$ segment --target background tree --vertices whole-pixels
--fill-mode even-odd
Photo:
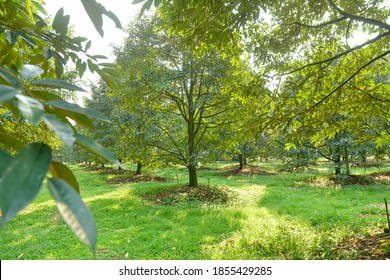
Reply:
[[[190,46],[195,42],[199,46],[212,46],[230,53],[240,53],[245,50],[252,54],[259,73],[269,78],[271,82],[283,83],[286,79],[291,81],[288,88],[290,99],[288,106],[294,107],[293,113],[278,120],[289,127],[292,123],[301,130],[303,124],[301,116],[305,115],[305,124],[315,124],[319,127],[324,127],[322,134],[327,138],[334,138],[339,129],[322,117],[327,113],[329,117],[336,114],[348,116],[349,124],[361,124],[362,116],[381,117],[388,118],[385,108],[389,101],[386,96],[387,82],[380,78],[388,71],[386,60],[390,51],[388,47],[390,26],[387,22],[390,15],[390,8],[385,1],[377,1],[323,0],[319,1],[297,0],[282,4],[277,2],[260,0],[250,1],[245,0],[233,1],[160,1],[155,3],[171,34],[178,34],[184,37]],[[388,141],[386,133],[382,132],[377,138],[376,143]],[[148,8],[154,1],[146,0],[143,7]],[[274,106],[278,110],[284,106]],[[307,122],[310,117],[312,122]]]
[[[207,131],[224,123],[220,116],[231,110],[229,103],[229,96],[220,94],[224,80],[231,69],[229,61],[223,58],[214,51],[210,50],[205,51],[201,54],[196,54],[193,49],[185,46],[179,37],[168,37],[165,32],[155,30],[156,18],[149,19],[144,18],[140,21],[131,23],[128,37],[124,45],[117,53],[117,61],[125,75],[121,82],[124,86],[139,84],[131,90],[123,91],[123,95],[128,95],[127,99],[140,107],[147,103],[159,120],[153,124],[159,131],[160,135],[153,145],[159,150],[160,154],[171,160],[185,164],[189,173],[189,185],[194,187],[198,186],[197,173],[197,167],[200,145]]]

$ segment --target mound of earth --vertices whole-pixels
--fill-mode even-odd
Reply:
[[[230,176],[249,175],[264,175],[262,176],[268,175],[272,175],[272,173],[269,173],[261,169],[261,167],[254,165],[252,165],[248,164],[243,166],[245,167],[241,170],[237,167],[235,166],[231,167],[227,167],[228,171],[222,173],[221,175]]]
[[[135,175],[124,176],[112,178],[107,180],[108,183],[113,184],[123,184],[137,182],[166,182],[170,181],[170,179],[163,177],[150,174],[133,174]]]
[[[366,175],[343,175],[343,174],[336,176],[321,176],[309,179],[305,181],[305,182],[318,187],[343,186],[348,185],[358,185],[365,186],[373,184],[386,184],[390,183],[390,172],[379,172]]]
[[[218,187],[200,186],[196,187],[182,186],[177,187],[165,189],[162,191],[155,193],[147,193],[143,195],[143,197],[157,204],[172,205],[176,205],[184,203],[196,201],[200,202],[219,203],[227,203],[232,196],[231,192],[228,188],[224,187]]]
[[[390,260],[390,234],[381,232],[377,232],[367,237],[353,237],[349,239],[345,240],[336,246],[334,253],[336,258],[348,259],[371,260]]]
[[[99,174],[102,175],[111,175],[128,174],[132,174],[133,172],[128,170],[120,169],[114,169],[110,168],[112,169],[105,169],[101,171],[99,171]]]
[[[368,175],[370,177],[376,181],[376,182],[381,183],[389,183],[390,181],[390,172],[375,172],[377,173],[372,173]]]

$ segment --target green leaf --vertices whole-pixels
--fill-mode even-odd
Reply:
[[[139,15],[142,16],[145,11],[150,9],[152,5],[154,0],[147,0],[143,5],[142,7]]]
[[[20,76],[22,80],[30,79],[43,73],[44,73],[44,70],[40,67],[35,65],[27,64],[23,64],[20,70]]]
[[[108,57],[103,55],[95,55],[91,57],[95,60],[104,59],[108,59]]]
[[[147,0],[133,0],[132,3],[133,4],[138,4],[143,2]]]
[[[87,149],[93,153],[104,158],[122,168],[125,169],[113,153],[98,143],[84,136],[79,134],[75,134],[76,139],[76,143]]]
[[[60,8],[57,12],[55,16],[52,24],[53,28],[56,32],[60,34],[65,35],[68,33],[68,27],[70,19],[70,15],[64,16],[64,9],[62,8]]]
[[[0,205],[2,212],[2,227],[28,205],[37,195],[41,187],[44,178],[49,168],[51,160],[51,150],[49,146],[41,143],[33,143],[35,144],[26,145],[20,152],[15,159],[12,160],[4,172],[0,182]]]
[[[17,94],[16,97],[19,101],[18,103],[18,107],[19,109],[28,120],[34,125],[36,125],[40,120],[43,114],[44,110],[42,103],[35,99],[21,94]]]
[[[91,119],[90,119],[86,116],[82,114],[68,111],[61,109],[53,107],[54,108],[47,108],[47,111],[56,115],[57,116],[62,117],[61,119],[65,120],[68,118],[72,119],[73,120],[78,124],[86,128],[92,129],[94,126],[94,125]]]
[[[0,129],[1,136],[0,139],[0,143],[1,143],[6,146],[15,150],[18,150],[22,148],[23,146],[24,145],[15,138],[11,136],[6,134],[6,133],[7,132],[2,129]]]
[[[15,32],[20,36],[21,36],[23,40],[29,44],[29,45],[33,47],[37,47],[37,45],[34,39],[33,39],[25,33],[23,32],[18,31],[20,32]]]
[[[53,55],[53,51],[49,48],[45,48],[43,52],[43,55],[46,60],[47,60],[51,59]]]
[[[92,41],[90,40],[86,43],[85,48],[85,52],[87,52],[90,48],[92,44]]]
[[[57,88],[62,89],[66,89],[85,92],[87,91],[85,90],[80,87],[62,80],[46,79],[42,80],[38,79],[31,82],[32,85],[40,86],[44,87]]]
[[[20,90],[16,88],[4,85],[0,85],[0,103],[2,103],[9,100],[13,99],[16,95],[16,94],[20,93]]]
[[[108,75],[105,73],[103,73],[108,71],[103,71],[105,72],[101,72],[100,75],[103,80],[110,88],[114,89],[118,87],[118,83],[112,75]]]
[[[34,90],[30,91],[31,96],[35,98],[40,99],[44,101],[53,100],[62,100],[61,97],[56,94],[49,91],[41,90]]]
[[[60,162],[56,161],[52,161],[50,167],[50,172],[53,178],[57,178],[62,179],[68,183],[69,185],[73,187],[75,191],[79,194],[80,192],[80,188],[76,178],[70,169],[65,165]]]
[[[20,81],[18,78],[12,71],[0,64],[0,77],[7,83],[17,88],[22,86],[21,85]]]
[[[25,3],[27,11],[29,15],[30,19],[33,19],[33,15],[32,4],[32,0],[26,0]]]
[[[8,153],[1,149],[0,150],[0,180],[1,182],[1,178],[6,169],[10,164],[13,158]]]
[[[79,105],[65,101],[61,100],[50,100],[45,103],[45,105],[52,106],[56,108],[62,109],[64,110],[73,112],[88,116],[89,117],[108,122],[110,122],[110,120],[99,112],[93,109],[89,108],[80,107]]]
[[[116,25],[117,28],[122,29],[121,23],[114,13],[111,12],[106,10],[105,7],[98,3],[94,0],[81,0],[82,4],[83,4],[84,8],[95,27],[95,28],[102,37],[104,36],[104,32],[102,27],[103,25],[103,20],[102,16],[103,14],[107,16],[112,20],[113,20]]]
[[[8,42],[10,45],[14,45],[16,42],[18,38],[18,34],[14,32],[12,32],[6,31],[6,38]]]
[[[73,145],[75,141],[73,129],[66,123],[65,123],[58,118],[54,115],[48,114],[44,114],[43,119],[46,125],[55,133],[59,136],[59,137],[66,145],[71,146]]]
[[[96,240],[96,226],[93,218],[90,212],[77,193],[66,181],[59,179],[54,179],[48,178],[48,187],[51,194],[56,201],[57,207],[64,220],[68,225],[80,241],[88,246],[92,252],[95,250]]]

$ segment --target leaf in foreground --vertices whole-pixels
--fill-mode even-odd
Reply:
[[[63,218],[68,225],[80,241],[88,246],[92,252],[95,250],[96,240],[96,228],[94,220],[90,212],[77,193],[68,183],[61,179],[55,179],[49,178],[48,187],[53,197],[56,201],[58,209]]]
[[[33,144],[27,145],[21,150],[16,158],[12,159],[3,174],[0,181],[0,205],[2,212],[2,220],[1,225],[2,227],[28,205],[37,195],[41,187],[44,178],[49,168],[51,160],[51,150],[49,146],[41,143],[35,143]]]
[[[58,161],[52,161],[50,167],[50,172],[53,178],[57,178],[62,179],[67,182],[70,186],[72,186],[74,190],[78,193],[80,193],[80,188],[77,180],[72,171],[65,165]]]
[[[113,153],[98,143],[90,139],[89,138],[79,134],[75,134],[76,142],[78,144],[82,146],[90,151],[95,154],[102,157],[115,164],[123,169],[126,169],[119,161]]]

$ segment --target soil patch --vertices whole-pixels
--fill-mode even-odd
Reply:
[[[180,187],[171,188],[155,193],[147,193],[142,196],[156,204],[171,205],[179,205],[185,203],[199,201],[197,202],[220,203],[227,203],[232,197],[232,192],[228,188],[224,187],[218,187],[200,186],[196,187],[182,186],[178,186]]]
[[[112,175],[127,174],[131,174],[135,173],[129,170],[119,169],[105,169],[98,172],[101,175]]]
[[[343,175],[343,174],[336,176],[321,176],[309,179],[304,181],[304,182],[308,183],[313,186],[320,187],[332,187],[337,186],[354,185],[358,185],[365,186],[373,184],[390,184],[390,172],[379,172],[366,175]]]
[[[336,258],[348,259],[371,260],[390,260],[390,234],[382,232],[373,233],[371,236],[365,237],[353,237],[344,241],[337,245],[334,251]]]
[[[170,179],[150,174],[144,174],[138,175],[134,174],[134,175],[127,176],[123,176],[109,179],[106,181],[110,184],[123,184],[137,182],[167,182],[172,180]]]
[[[250,165],[248,164],[243,166],[245,167],[241,170],[236,166],[231,167],[231,166],[225,168],[225,169],[229,169],[225,172],[221,173],[221,175],[230,176],[250,175],[260,175],[265,176],[270,175],[274,175],[273,173],[269,173],[261,169],[261,167],[254,165]]]
[[[376,181],[376,182],[386,184],[386,183],[390,183],[390,172],[377,172],[375,173],[369,174],[368,176]]]

